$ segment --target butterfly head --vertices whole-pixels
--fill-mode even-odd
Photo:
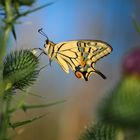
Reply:
[[[45,43],[44,46],[44,54],[48,55],[49,59],[51,59],[54,55],[54,50],[55,42],[54,44],[51,40],[50,42],[48,36],[44,33],[42,28],[37,31],[42,35],[46,37]]]

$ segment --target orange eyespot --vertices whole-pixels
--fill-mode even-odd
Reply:
[[[82,73],[80,71],[76,71],[75,74],[78,79],[82,78]]]

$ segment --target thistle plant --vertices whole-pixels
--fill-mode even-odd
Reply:
[[[112,125],[101,123],[94,123],[90,124],[86,129],[85,127],[85,130],[81,135],[79,139],[80,140],[117,140],[119,137],[120,133],[119,129],[118,129]]]
[[[38,75],[40,71],[38,65],[39,67],[39,61],[38,57],[34,55],[30,49],[26,50],[22,50],[11,52],[7,55],[7,49],[9,37],[11,33],[14,37],[15,41],[17,39],[16,34],[16,29],[15,25],[18,24],[18,21],[21,17],[26,16],[52,4],[53,3],[48,3],[34,9],[31,8],[32,6],[35,2],[35,0],[0,0],[0,13],[2,21],[1,20],[0,33],[0,43],[1,41],[0,48],[0,140],[10,140],[11,138],[8,134],[8,129],[11,128],[15,128],[32,122],[41,118],[45,116],[45,113],[40,116],[35,116],[35,117],[31,119],[18,122],[11,122],[11,118],[12,114],[19,110],[28,111],[26,110],[38,108],[47,107],[54,105],[60,102],[62,102],[61,101],[44,104],[40,104],[32,105],[26,103],[24,99],[19,99],[15,105],[12,104],[13,99],[15,94],[20,90],[24,92],[25,92],[27,88],[31,86],[36,80]],[[26,5],[26,10],[21,12],[20,8],[24,6],[25,7]]]

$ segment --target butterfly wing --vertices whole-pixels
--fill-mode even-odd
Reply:
[[[90,76],[93,72],[95,72],[99,74],[105,79],[105,77],[100,71],[96,70],[94,66],[97,60],[109,54],[112,50],[111,46],[105,42],[98,40],[81,40],[77,41],[73,41],[65,42],[56,45],[57,50],[56,53],[57,54],[55,58],[65,72],[69,73],[69,68],[67,67],[70,67],[75,74],[77,78],[83,78],[87,81]]]

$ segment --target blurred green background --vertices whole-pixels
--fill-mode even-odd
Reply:
[[[118,81],[121,75],[121,69],[122,59],[129,49],[140,45],[140,38],[135,29],[132,19],[133,15],[139,22],[140,0],[68,0],[56,0],[54,4],[50,6],[21,19],[24,24],[16,25],[17,39],[17,43],[11,38],[11,42],[14,49],[43,47],[45,38],[36,32],[39,28],[43,28],[45,33],[48,35],[49,39],[56,43],[63,41],[81,39],[96,39],[106,41],[113,47],[113,51],[111,54],[97,62],[96,67],[98,69],[108,77],[104,81],[100,76],[93,74],[87,83],[86,81],[77,79],[72,72],[68,75],[61,69],[57,63],[53,62],[51,67],[48,67],[41,72],[37,81],[30,90],[30,92],[36,93],[46,98],[29,97],[28,101],[34,103],[39,103],[67,99],[65,103],[54,106],[48,109],[34,110],[24,113],[25,112],[20,112],[14,116],[14,119],[20,120],[23,119],[40,114],[48,112],[48,115],[44,118],[26,126],[18,128],[14,132],[16,135],[15,139],[18,140],[77,140],[80,133],[86,125],[96,118],[96,109],[102,98],[107,95],[108,91],[110,91]],[[42,65],[48,64],[48,60],[47,56],[42,56],[41,61]],[[34,7],[50,1],[38,0]]]

